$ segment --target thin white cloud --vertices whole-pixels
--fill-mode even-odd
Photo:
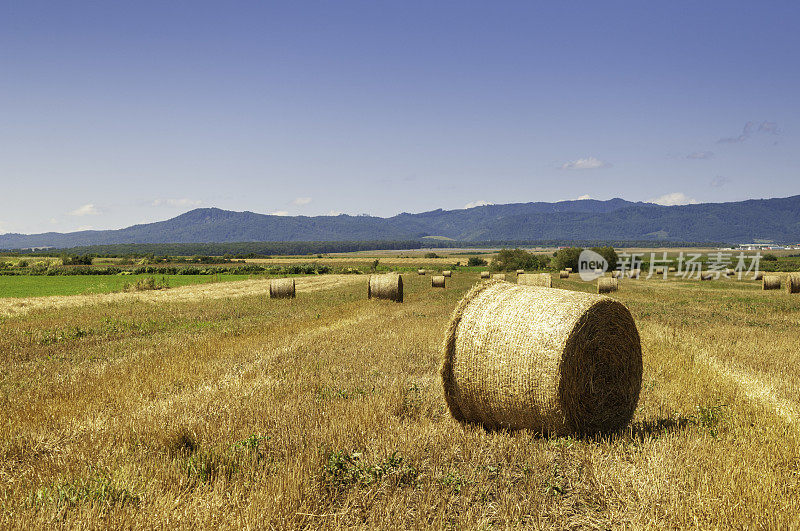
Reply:
[[[692,204],[699,204],[698,201],[685,195],[683,192],[675,192],[673,193],[669,193],[650,200],[648,202],[664,206],[670,206]]]
[[[69,215],[80,217],[90,215],[97,215],[101,212],[96,208],[94,204],[90,203],[82,206],[70,212],[69,211]]]
[[[731,182],[731,180],[729,177],[721,176],[716,176],[711,182],[711,186],[716,187],[722,187]]]
[[[327,214],[329,216],[338,216],[342,214],[342,212],[334,210],[330,210]]]
[[[700,152],[695,152],[691,153],[686,156],[687,159],[700,160],[705,160],[710,159],[714,157],[714,153],[710,151],[702,151]]]
[[[464,205],[463,209],[468,209],[476,207],[483,206],[493,205],[494,203],[484,200],[477,200],[468,203]]]
[[[279,216],[288,216],[289,214],[289,212],[284,210],[280,210],[272,212],[268,215]]]
[[[151,202],[151,206],[156,207],[160,207],[164,206],[169,207],[185,207],[198,206],[202,204],[203,201],[186,198],[180,198],[178,199],[156,199]]]
[[[611,166],[611,164],[605,161],[590,156],[585,158],[578,159],[564,163],[560,168],[564,170],[583,170],[603,168]]]
[[[310,197],[298,197],[292,201],[292,205],[299,206],[300,206],[306,205],[313,201],[311,197]]]
[[[589,194],[585,194],[580,196],[575,200],[589,200],[593,198],[589,195]]]
[[[740,135],[733,137],[726,137],[722,138],[717,141],[718,144],[724,144],[741,143],[751,138],[754,132],[762,133],[772,135],[777,135],[781,133],[776,122],[762,121],[759,125],[751,121],[746,122]]]

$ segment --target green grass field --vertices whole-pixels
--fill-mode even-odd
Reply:
[[[119,276],[115,275],[37,276],[0,276],[0,298],[11,298],[49,296],[58,296],[105,293],[120,291],[126,283],[133,283],[140,279],[151,276],[160,281],[164,278],[170,287],[201,284],[219,281],[232,281],[248,279],[249,275],[222,274],[222,275],[130,275]]]

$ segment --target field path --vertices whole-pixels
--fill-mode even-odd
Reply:
[[[0,316],[15,316],[42,309],[51,309],[120,302],[139,301],[155,303],[164,302],[189,302],[206,299],[234,298],[261,294],[266,295],[269,291],[269,278],[184,286],[162,290],[135,292],[123,292],[87,295],[56,296],[0,299]],[[366,283],[366,277],[361,275],[318,275],[320,276],[296,277],[296,288],[298,293],[307,293],[362,282]]]

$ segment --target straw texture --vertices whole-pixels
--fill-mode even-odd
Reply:
[[[566,270],[562,270],[561,272],[560,270],[559,277],[561,279],[568,279],[570,275],[570,271]]]
[[[442,276],[447,277],[445,278],[450,278],[452,275],[452,271],[448,270],[444,270],[446,271],[442,271]]]
[[[445,278],[442,274],[438,276],[432,276],[431,279],[431,286],[435,288],[445,288]]]
[[[522,274],[517,276],[517,283],[521,285],[530,285],[544,287],[552,287],[552,276],[548,273],[541,273],[537,274]]]
[[[775,290],[780,289],[782,283],[780,275],[768,275],[764,274],[762,281],[762,286],[763,290]]]
[[[606,277],[598,278],[597,286],[599,294],[610,293],[618,290],[619,284],[618,279]]]
[[[482,271],[480,274],[480,278],[483,279],[489,279],[490,277],[490,273],[487,271]]]
[[[591,294],[490,281],[476,285],[458,305],[452,317],[443,346],[442,376],[445,398],[454,417],[460,421],[477,423],[489,428],[529,428],[547,434],[612,432],[628,424],[637,406],[642,378],[642,359],[639,335],[631,314],[625,306],[612,299]]]
[[[787,293],[791,294],[800,293],[800,273],[790,273],[786,279],[786,287]]]
[[[401,275],[394,273],[389,274],[371,275],[368,282],[368,300],[373,298],[389,300],[397,302],[403,302],[403,283]]]
[[[270,280],[270,298],[295,298],[296,293],[295,286],[295,278],[278,278]]]

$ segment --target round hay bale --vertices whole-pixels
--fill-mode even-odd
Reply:
[[[762,290],[775,290],[780,289],[782,282],[780,275],[770,275],[764,274],[762,281]]]
[[[800,273],[789,273],[786,279],[786,290],[788,294],[800,293]]]
[[[442,276],[447,277],[445,278],[450,278],[452,275],[452,271],[448,270],[444,270],[446,271],[442,271]]]
[[[483,279],[489,279],[490,277],[490,273],[487,271],[482,271],[480,274],[480,278]]]
[[[668,270],[669,273],[672,273],[677,272],[677,268],[675,267],[669,267]]]
[[[517,275],[517,283],[521,285],[529,285],[552,288],[552,278],[550,274],[546,273],[533,274],[525,273],[527,274]]]
[[[618,290],[619,284],[618,279],[606,277],[598,278],[597,286],[599,294],[610,293]]]
[[[611,278],[616,279],[620,278],[621,276],[621,271],[617,270],[613,270],[612,272],[611,270]]]
[[[564,270],[570,273],[571,273],[573,272],[573,268],[569,267],[565,268]]]
[[[296,294],[295,282],[295,278],[276,278],[270,280],[270,298],[295,298]]]
[[[506,280],[506,275],[503,273],[499,273],[497,274],[493,274],[491,278],[494,279],[504,281]]]
[[[442,377],[445,397],[452,415],[459,421],[478,423],[488,428],[533,429],[545,434],[612,432],[628,425],[637,405],[642,382],[642,353],[637,327],[628,309],[613,299],[592,294],[496,282],[488,282],[476,286],[462,299],[452,316],[443,347]]]
[[[426,270],[424,269],[418,269],[418,275],[423,276],[426,274]]]
[[[764,275],[763,271],[757,271],[759,272],[755,272],[753,276],[753,280],[759,281],[757,280],[762,280]]]
[[[706,281],[713,280],[714,278],[714,274],[710,272],[701,272],[700,275],[700,280],[702,281]]]
[[[432,276],[431,279],[431,286],[435,288],[445,288],[445,278],[442,274],[438,276]]]
[[[371,275],[368,282],[368,300],[373,298],[389,300],[401,303],[403,302],[403,285],[402,276],[396,273],[387,273],[389,274]]]
[[[631,269],[629,273],[629,277],[633,279],[639,279],[641,274],[641,270],[639,269]]]
[[[568,270],[563,270],[559,272],[559,278],[562,279],[568,279],[570,276],[570,271]]]
[[[523,269],[518,269],[517,271],[516,269],[516,274],[519,275],[525,274],[525,270]]]

